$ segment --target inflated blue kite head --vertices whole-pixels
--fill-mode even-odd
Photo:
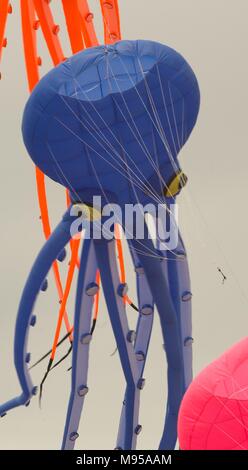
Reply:
[[[101,46],[88,49],[73,56],[47,74],[38,84],[31,95],[26,106],[23,119],[23,138],[28,151],[35,164],[48,176],[68,188],[73,200],[79,200],[90,203],[94,195],[101,195],[112,202],[124,203],[133,202],[144,202],[152,195],[161,196],[179,170],[178,153],[188,138],[195,124],[199,109],[200,97],[198,84],[192,69],[181,55],[169,47],[150,41],[140,40],[136,41],[122,41],[110,46]]]

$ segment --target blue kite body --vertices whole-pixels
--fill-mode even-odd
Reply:
[[[155,202],[170,205],[181,188],[180,183],[176,192],[165,192],[180,171],[178,155],[196,123],[200,101],[198,83],[192,70],[182,56],[169,47],[150,41],[120,41],[113,45],[90,48],[73,56],[46,75],[35,88],[26,106],[23,118],[23,136],[26,147],[35,164],[48,176],[69,189],[72,205],[82,202],[90,206],[94,196],[100,195],[105,202],[118,203],[123,210],[125,204]],[[127,386],[123,404],[116,447],[120,449],[134,449],[141,427],[138,420],[140,392],[144,385],[143,375],[151,334],[155,305],[158,311],[168,366],[168,397],[165,424],[159,449],[174,449],[177,437],[177,416],[182,397],[192,378],[191,290],[186,252],[181,236],[174,251],[160,249],[149,237],[147,225],[142,242],[134,237],[128,242],[136,273],[139,308],[136,337],[129,330],[123,297],[127,286],[120,283],[114,239],[85,239],[82,251],[75,308],[71,394],[66,421],[62,449],[74,449],[83,402],[88,391],[87,375],[93,300],[96,289],[95,281],[98,268]],[[27,336],[35,300],[52,264],[71,237],[70,229],[72,221],[69,210],[40,253],[33,267],[22,296],[16,325],[15,346],[15,363],[22,390],[21,395],[0,407],[1,416],[13,407],[27,403],[34,392],[27,363]]]
[[[197,118],[199,107],[199,90],[197,81],[191,68],[182,56],[169,47],[154,42],[142,40],[138,41],[121,41],[112,46],[101,46],[85,50],[75,55],[49,73],[38,83],[27,104],[23,119],[23,136],[28,152],[35,163],[46,175],[70,189],[73,199],[79,198],[90,203],[94,194],[104,195],[99,185],[99,180],[109,200],[124,204],[136,200],[130,188],[130,180],[135,175],[139,180],[138,199],[142,204],[151,185],[156,192],[161,192],[161,184],[149,159],[144,156],[148,153],[156,163],[164,180],[169,182],[174,172],[171,157],[178,167],[177,155],[192,131]],[[160,126],[166,138],[166,143],[161,138]],[[168,156],[168,147],[172,155]],[[130,175],[126,175],[128,166]],[[177,131],[171,130],[176,126]]]

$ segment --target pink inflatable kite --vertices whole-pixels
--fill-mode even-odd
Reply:
[[[233,346],[220,357],[204,369],[191,384],[183,399],[179,415],[178,426],[179,441],[181,450],[248,450],[248,337]]]

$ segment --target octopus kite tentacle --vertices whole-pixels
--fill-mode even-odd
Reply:
[[[132,248],[132,241],[129,240],[130,251],[133,262],[135,268],[136,276],[137,290],[139,310],[139,314],[136,329],[134,333],[134,350],[137,363],[138,375],[138,379],[137,386],[139,390],[143,389],[145,384],[145,380],[143,377],[143,373],[145,366],[147,355],[152,329],[154,315],[153,300],[142,266],[140,266],[139,261],[135,252]],[[125,429],[127,404],[125,395],[122,408],[117,439],[117,448],[124,448]],[[139,425],[138,431],[139,433],[142,429],[141,425]]]
[[[161,265],[166,277],[172,302],[177,316],[177,320],[180,338],[179,343],[183,362],[182,367],[183,367],[181,380],[182,382],[182,392],[184,394],[192,379],[192,345],[193,341],[192,334],[192,323],[191,300],[192,297],[190,285],[190,281],[187,256],[185,247],[181,236],[179,232],[179,237],[177,247],[175,251],[161,250],[161,254],[165,256],[161,260]],[[163,449],[166,444],[168,432],[166,425],[167,422],[172,423],[173,429],[177,422],[177,412],[176,417],[172,415],[171,411],[174,407],[174,399],[173,395],[168,396],[165,425],[160,445]],[[160,221],[166,226],[166,217]],[[169,363],[168,365],[168,375],[170,375]],[[175,439],[174,446],[177,441]]]
[[[123,297],[126,292],[125,290],[126,286],[120,283],[116,260],[115,247],[115,241],[102,239],[100,240],[94,240],[97,260],[101,276],[102,284],[103,289],[114,334],[127,386],[125,400],[126,405],[125,422],[125,430],[123,442],[123,449],[131,449],[135,447],[139,426],[138,421],[139,399],[139,394],[138,381],[139,377],[135,354],[132,342],[132,335],[129,330]]]
[[[19,406],[27,404],[32,396],[37,393],[37,387],[33,386],[28,368],[31,354],[27,352],[27,346],[29,327],[35,325],[36,317],[32,315],[34,305],[43,283],[55,259],[71,238],[70,230],[72,219],[67,211],[62,220],[46,242],[37,257],[25,285],[21,299],[16,321],[14,347],[14,358],[15,366],[22,392],[22,394],[0,406],[0,416],[5,415],[7,411]]]
[[[188,261],[186,249],[180,234],[179,235],[179,241],[176,253],[170,253],[167,264],[168,270],[168,281],[170,288],[171,296],[177,312],[179,325],[180,325],[181,345],[183,355],[184,369],[184,391],[187,389],[192,380],[193,371],[192,368],[192,346],[193,342],[192,331],[192,297]]]
[[[92,310],[95,296],[99,288],[95,281],[96,278],[97,266],[94,247],[92,240],[86,239],[83,244],[77,288],[74,324],[73,355],[72,360],[72,379],[71,392],[63,438],[62,449],[73,450],[75,442],[78,436],[78,427],[85,396],[88,391],[87,380],[89,353],[89,346],[92,338],[91,331]]]
[[[160,450],[174,449],[177,438],[177,418],[180,404],[183,394],[183,362],[182,353],[180,345],[180,333],[176,311],[172,302],[169,290],[168,282],[159,257],[151,257],[149,254],[153,248],[152,240],[149,237],[147,227],[143,242],[144,252],[138,252],[139,246],[136,239],[133,240],[133,247],[137,250],[137,254],[140,263],[143,268],[155,303],[158,311],[167,360],[168,366],[168,371],[167,375],[168,381],[168,396],[169,410],[166,415],[164,430],[159,447]]]

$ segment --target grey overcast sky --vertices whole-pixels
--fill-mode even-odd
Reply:
[[[180,220],[189,255],[193,295],[194,355],[194,373],[198,371],[236,341],[242,338],[247,332],[248,303],[247,270],[248,255],[245,243],[248,236],[248,228],[246,204],[248,199],[247,173],[248,169],[247,141],[248,75],[248,0],[153,0],[119,0],[123,38],[130,39],[144,38],[162,42],[176,49],[189,61],[199,79],[202,101],[198,123],[181,156],[181,164],[189,178],[188,188],[180,196]],[[2,79],[0,83],[0,135],[1,154],[0,163],[2,228],[0,234],[1,270],[0,360],[1,374],[0,403],[20,392],[13,364],[13,348],[14,326],[19,299],[28,273],[34,259],[43,242],[38,209],[33,165],[24,148],[20,128],[23,109],[28,96],[22,48],[19,1],[13,0],[13,14],[9,19],[7,34],[8,42],[1,65]],[[109,357],[115,346],[105,305],[101,300],[99,322],[91,349],[89,384],[90,388],[80,426],[80,438],[77,443],[79,449],[114,449],[124,387],[118,356]],[[29,407],[12,411],[0,424],[0,449],[51,449],[60,447],[70,387],[70,376],[64,365],[49,376],[45,388],[42,411],[38,407],[38,402],[35,398]],[[142,396],[140,421],[144,427],[137,446],[141,449],[157,448],[162,430],[165,409],[166,369],[159,324],[156,318],[146,372],[147,384]],[[58,309],[52,277],[50,275],[48,292],[39,299],[36,308],[38,323],[30,338],[30,348],[33,360],[50,348]],[[58,221],[65,207],[64,191],[53,182],[48,182],[48,191],[53,223]],[[52,1],[55,18],[61,25],[60,36],[65,47],[65,54],[69,55],[67,37],[61,13],[61,1]],[[43,41],[39,38],[39,53],[43,58],[43,72],[51,67]],[[131,296],[135,297],[134,288],[134,275],[130,261],[127,256],[127,270]],[[98,0],[91,0],[90,4],[95,12],[97,30],[102,38]],[[45,364],[33,372],[33,382],[38,384],[45,368]],[[223,286],[216,266],[221,266],[227,276],[227,282]],[[73,316],[74,298],[72,291],[68,310]],[[130,324],[134,324],[135,314],[129,311]]]

